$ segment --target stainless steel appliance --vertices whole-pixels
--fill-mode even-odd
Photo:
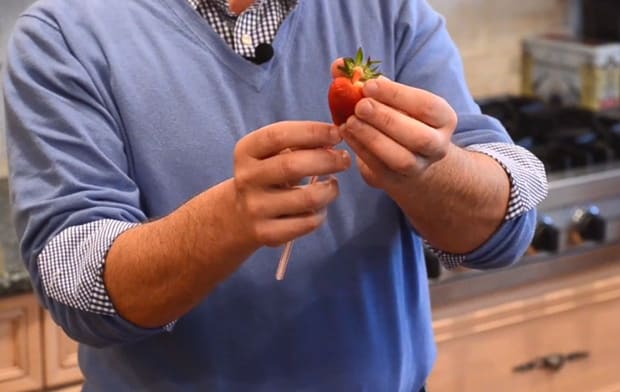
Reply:
[[[433,303],[437,305],[486,294],[501,289],[509,288],[590,267],[595,264],[620,261],[620,111],[596,112],[556,105],[525,97],[506,96],[479,101],[483,111],[501,120],[517,144],[522,145],[541,159],[547,169],[549,181],[549,195],[539,208],[539,220],[535,236],[528,252],[519,263],[507,268],[493,271],[475,271],[467,270],[447,271],[438,266],[433,258],[427,258]]]

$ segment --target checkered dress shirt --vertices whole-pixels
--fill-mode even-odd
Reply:
[[[212,27],[235,52],[246,58],[254,57],[254,48],[260,44],[272,42],[281,23],[297,4],[297,0],[258,0],[246,10],[238,15],[231,12],[227,0],[188,0],[194,9],[207,20]]]

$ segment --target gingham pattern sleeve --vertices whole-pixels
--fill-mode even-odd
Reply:
[[[121,233],[139,224],[108,219],[104,219],[85,224],[67,228],[51,239],[39,255],[37,261],[44,291],[47,296],[67,306],[83,311],[106,315],[115,315],[116,311],[109,297],[103,281],[103,270],[105,262],[105,256],[114,241]]]
[[[468,150],[485,154],[493,158],[502,166],[509,176],[511,184],[511,190],[508,209],[504,220],[515,219],[524,213],[534,208],[547,196],[548,188],[547,178],[544,166],[540,160],[534,156],[531,152],[520,146],[506,143],[489,143],[467,146]]]
[[[548,186],[546,174],[543,163],[529,151],[520,146],[506,143],[486,143],[467,146],[466,150],[482,153],[491,157],[499,163],[509,176],[511,186],[508,206],[505,217],[505,221],[515,219],[534,208],[547,196]],[[431,246],[426,242],[428,248],[439,260],[445,269],[453,269],[458,267],[466,261],[468,255],[460,254],[454,254],[442,251]]]

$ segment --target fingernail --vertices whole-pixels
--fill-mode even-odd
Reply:
[[[348,168],[351,164],[351,158],[349,153],[345,150],[341,150],[340,153],[343,160],[345,164],[345,168],[346,166]]]
[[[363,100],[358,104],[357,111],[360,116],[367,116],[371,115],[374,109],[373,110],[373,105],[366,99],[367,100]]]
[[[329,187],[331,185],[331,181],[328,177],[328,179],[325,179],[318,182],[318,186],[319,185],[323,187]]]
[[[346,124],[346,134],[347,136],[351,136],[360,125],[360,120],[358,120],[356,116],[350,116],[347,121]]]
[[[364,92],[366,96],[371,96],[377,93],[379,88],[377,81],[373,79],[367,81],[364,86]]]

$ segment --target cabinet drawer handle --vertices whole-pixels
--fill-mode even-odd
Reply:
[[[519,365],[513,368],[513,372],[521,373],[531,371],[537,369],[542,369],[556,372],[562,369],[567,362],[585,359],[589,357],[589,353],[585,351],[578,351],[565,354],[554,353],[542,357],[536,358],[528,362]]]

